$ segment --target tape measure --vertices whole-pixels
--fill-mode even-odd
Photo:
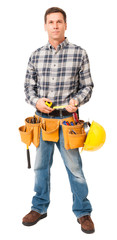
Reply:
[[[46,100],[45,104],[49,107],[51,107],[52,106],[52,102],[47,102]]]
[[[67,107],[67,105],[64,105],[60,106],[53,106],[53,109],[63,109]],[[52,102],[47,102],[46,100],[45,104],[49,107],[52,107]],[[75,104],[75,108],[76,107],[79,105]]]

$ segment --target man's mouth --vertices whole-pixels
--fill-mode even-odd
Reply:
[[[54,31],[55,32],[52,32],[56,34],[60,32],[58,31]]]

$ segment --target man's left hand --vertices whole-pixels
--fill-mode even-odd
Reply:
[[[68,107],[64,108],[69,112],[72,113],[77,111],[78,107],[75,106],[76,104],[78,106],[78,101],[74,99],[71,99],[69,103],[70,104],[66,106]]]

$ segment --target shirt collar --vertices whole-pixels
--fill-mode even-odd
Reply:
[[[60,43],[57,48],[57,49],[61,49],[64,48],[68,43],[69,45],[69,42],[66,36],[65,39],[62,43]],[[52,50],[53,48],[53,47],[49,42],[48,40],[47,47]]]

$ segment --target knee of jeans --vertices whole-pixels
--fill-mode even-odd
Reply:
[[[85,178],[82,172],[81,170],[80,172],[80,170],[76,168],[77,169],[71,169],[71,173],[73,174],[74,181],[76,181],[82,184],[85,184],[86,182]]]
[[[34,167],[34,171],[38,170],[43,168],[43,165],[41,161],[40,162],[38,161],[39,162],[35,161]]]
[[[80,182],[85,182],[84,174],[83,174],[81,166],[77,163],[76,165],[74,162],[70,161],[66,161],[65,166],[66,164],[67,169],[69,169],[70,173]]]
[[[53,156],[49,157],[50,156],[46,157],[42,156],[41,152],[40,151],[40,155],[37,155],[35,161],[34,167],[34,171],[38,170],[42,170],[49,169],[51,167],[53,160]]]
[[[37,154],[35,161],[34,167],[34,171],[38,170],[41,169],[39,170],[46,168],[46,161],[44,161],[44,159],[40,156],[42,155],[38,156]]]

